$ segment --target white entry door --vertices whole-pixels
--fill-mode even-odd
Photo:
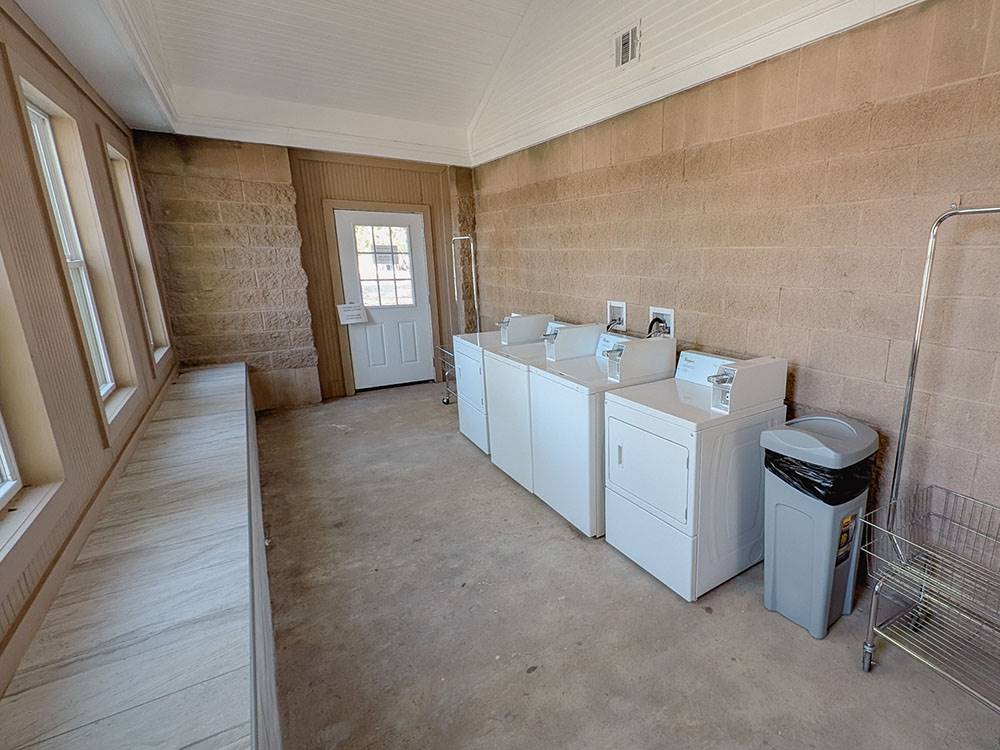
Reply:
[[[434,379],[433,338],[427,263],[422,214],[335,210],[335,220],[346,302],[364,303],[369,322],[349,325],[349,333],[355,388],[361,389]]]

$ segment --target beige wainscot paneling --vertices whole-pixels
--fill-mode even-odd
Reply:
[[[0,292],[3,296],[4,332],[0,339],[0,401],[26,489],[5,509],[0,524],[0,689],[5,687],[61,582],[153,404],[176,365],[172,348],[165,351],[157,375],[153,372],[121,226],[118,220],[101,132],[128,151],[130,131],[11,0],[0,0],[0,40],[4,73],[0,89],[0,136],[5,144],[0,159]],[[83,344],[32,143],[24,107],[25,92],[34,90],[58,108],[62,121],[56,124],[57,136],[72,135],[63,159],[74,202],[82,201],[90,215],[81,218],[81,231],[95,251],[91,273],[122,394],[129,396],[112,415],[102,405]]]

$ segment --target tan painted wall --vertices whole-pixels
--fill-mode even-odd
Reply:
[[[151,218],[156,251],[162,266],[176,344],[183,367],[241,361],[249,363],[256,407],[292,406],[320,401],[317,362],[306,295],[306,277],[301,264],[301,238],[296,225],[295,190],[291,183],[287,148],[141,132],[136,134],[136,146]]]
[[[488,324],[512,309],[547,311],[572,321],[604,320],[606,299],[626,299],[632,328],[643,327],[649,304],[673,306],[684,345],[736,354],[785,356],[792,363],[787,394],[797,412],[838,411],[875,425],[893,450],[928,227],[953,201],[968,205],[1000,202],[1000,3],[995,0],[934,0],[476,169],[477,216],[484,308]],[[948,227],[943,234],[913,421],[909,478],[1000,500],[1000,218],[983,218]]]
[[[171,351],[155,366],[145,338],[136,289],[125,248],[125,238],[117,210],[105,146],[109,142],[123,154],[132,154],[128,129],[11,0],[0,0],[0,43],[3,47],[0,110],[0,267],[3,321],[0,337],[0,406],[10,429],[15,453],[28,486],[0,516],[0,691],[4,687],[62,579],[76,540],[85,534],[86,520],[96,511],[135,432],[172,371],[175,359]],[[118,373],[136,389],[117,417],[109,424],[101,406],[75,317],[29,134],[20,87],[22,77],[75,120],[85,160],[86,174],[101,225],[95,231],[106,247],[106,256],[95,260],[91,271],[100,298],[114,301],[119,313],[104,319],[106,334],[121,342],[122,355],[132,363],[127,373]]]

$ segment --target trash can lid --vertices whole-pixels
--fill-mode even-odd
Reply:
[[[816,415],[789,420],[784,427],[767,430],[761,433],[760,444],[767,449],[791,457],[829,468],[838,469],[850,466],[872,455],[878,448],[878,434],[868,426],[849,418]]]

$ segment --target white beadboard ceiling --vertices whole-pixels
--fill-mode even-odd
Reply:
[[[908,5],[911,0],[476,0],[71,0],[17,0],[130,124],[140,128],[466,165],[478,164],[598,121]],[[622,71],[613,69],[612,33],[642,18],[641,60]]]

